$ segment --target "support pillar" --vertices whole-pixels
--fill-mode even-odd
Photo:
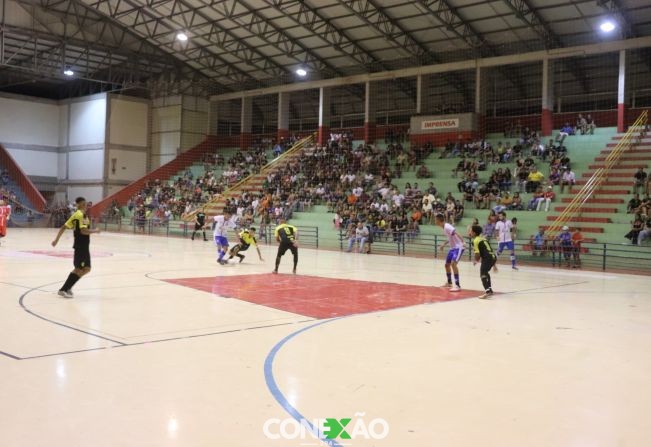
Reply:
[[[486,132],[486,116],[488,92],[488,82],[485,75],[487,72],[479,67],[476,68],[475,83],[475,113],[477,116],[478,124],[478,128],[477,128],[479,136],[483,137]]]
[[[290,92],[280,92],[278,95],[278,115],[277,142],[279,143],[283,140],[289,138],[289,123],[290,101]]]
[[[626,50],[621,50],[619,53],[619,62],[618,85],[617,118],[617,131],[620,133],[625,132],[627,127],[626,122],[626,118],[628,106],[629,94],[629,89],[626,81],[627,57]]]
[[[371,81],[367,81],[365,87],[365,109],[364,132],[364,139],[367,145],[375,142],[376,130],[376,117],[377,107],[375,95],[376,87]]]
[[[541,126],[541,132],[543,136],[551,136],[553,131],[553,120],[554,98],[554,69],[553,62],[546,58],[543,59],[542,88],[542,103]]]
[[[253,97],[243,97],[241,103],[240,144],[240,150],[246,150],[250,148],[252,141],[252,111]]]
[[[416,78],[416,114],[418,115],[422,114],[422,110],[423,88],[423,75],[419,74]]]
[[[317,143],[320,145],[325,145],[328,140],[330,132],[331,110],[331,91],[329,88],[321,87],[319,93],[319,108],[318,139]]]

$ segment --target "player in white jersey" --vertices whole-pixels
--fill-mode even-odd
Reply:
[[[513,222],[511,220],[507,220],[505,211],[498,214],[498,221],[495,226],[495,232],[498,239],[498,248],[497,255],[499,256],[505,248],[511,251],[510,257],[513,270],[518,270],[516,263],[515,250],[512,233],[514,228]]]
[[[228,249],[229,245],[227,237],[228,228],[235,229],[235,223],[230,213],[224,211],[224,215],[217,215],[213,217],[214,225],[214,240],[218,250],[218,257],[217,262],[224,266],[227,262],[224,258]]]
[[[455,227],[450,224],[445,222],[445,216],[439,213],[435,217],[435,224],[443,229],[448,241],[441,245],[441,250],[443,250],[445,246],[449,244],[449,250],[447,254],[445,266],[447,281],[443,287],[448,287],[453,292],[461,291],[459,278],[458,263],[462,256],[465,249],[465,245],[463,239],[456,231]],[[454,286],[452,283],[452,274],[454,274]]]

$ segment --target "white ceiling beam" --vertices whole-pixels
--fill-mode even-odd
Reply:
[[[526,53],[477,59],[417,67],[337,78],[288,84],[272,87],[237,92],[211,96],[210,101],[220,101],[240,98],[248,96],[258,96],[283,92],[300,91],[325,87],[335,87],[363,83],[370,81],[388,80],[427,74],[445,73],[450,71],[469,70],[479,67],[490,67],[535,62],[540,62],[546,59],[563,59],[573,57],[580,57],[597,54],[618,52],[622,50],[627,50],[651,47],[651,36],[570,47],[530,52]]]

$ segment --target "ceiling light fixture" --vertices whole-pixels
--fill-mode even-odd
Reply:
[[[610,20],[607,20],[603,22],[599,26],[602,32],[609,33],[613,31],[616,27],[615,23]]]
[[[186,42],[188,39],[188,38],[187,34],[183,33],[184,32],[180,32],[176,35],[176,39],[182,42]]]
[[[63,74],[70,77],[74,75],[74,73],[70,68],[66,68],[63,72]]]
[[[307,75],[307,71],[305,69],[301,68],[300,68],[296,70],[296,74],[302,77],[306,76]]]

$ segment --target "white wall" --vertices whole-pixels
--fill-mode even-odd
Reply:
[[[110,132],[109,143],[112,144],[147,148],[149,131],[148,124],[149,103],[130,100],[124,100],[111,97],[110,104],[109,128]]]
[[[111,180],[126,180],[133,181],[145,175],[147,170],[146,168],[147,162],[147,153],[143,151],[142,152],[116,149],[111,148],[109,151],[108,163],[109,161],[108,172],[108,178]],[[115,159],[115,171],[113,173],[114,161]]]
[[[9,145],[4,146],[16,162],[27,175],[50,177],[57,177],[58,173],[58,156],[57,152],[39,151],[32,150],[14,149]]]
[[[6,147],[11,143],[26,145],[35,145],[53,147],[58,147],[59,107],[55,102],[40,101],[28,102],[22,99],[15,98],[0,97],[0,141]]]
[[[91,201],[96,203],[100,201],[103,197],[103,186],[99,185],[88,186],[80,185],[78,186],[69,186],[67,193],[69,201],[74,201],[76,197],[84,197],[87,201]]]
[[[104,175],[104,150],[102,149],[94,150],[72,151],[68,153],[68,180],[101,180]]]
[[[71,102],[70,108],[69,146],[81,146],[99,144],[105,144],[106,118],[106,95],[102,95],[96,99],[80,102]]]

